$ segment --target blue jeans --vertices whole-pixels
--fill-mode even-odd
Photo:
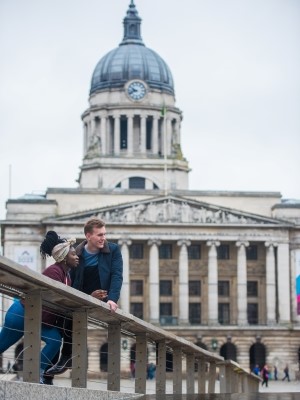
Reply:
[[[24,316],[25,312],[24,307],[20,301],[18,300],[11,305],[6,314],[4,325],[0,333],[0,355],[24,336]],[[46,367],[52,364],[51,362],[60,349],[62,338],[59,330],[55,327],[46,326],[42,325],[41,332],[41,340],[46,343],[41,352],[41,372],[45,371]]]

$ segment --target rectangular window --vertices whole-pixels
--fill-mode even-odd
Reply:
[[[230,295],[230,285],[229,281],[218,281],[218,295],[221,297],[229,297]]]
[[[145,178],[141,177],[130,177],[129,180],[129,188],[132,189],[145,189]]]
[[[246,248],[246,256],[247,260],[257,260],[258,258],[258,249],[257,245],[251,245],[247,247]]]
[[[172,296],[172,281],[170,280],[161,280],[160,283],[160,296]]]
[[[130,283],[130,295],[133,296],[143,296],[143,280],[131,280]]]
[[[137,317],[138,318],[143,319],[143,303],[131,303],[130,306],[130,313]]]
[[[201,296],[201,281],[197,280],[192,280],[194,281],[189,281],[189,296]]]
[[[192,260],[201,259],[201,245],[192,245],[188,247],[188,259]]]
[[[222,244],[218,247],[217,248],[217,258],[220,260],[229,260],[230,258],[230,251],[229,253],[230,248],[229,245]]]
[[[258,282],[256,281],[247,281],[247,297],[258,297]]]
[[[163,245],[159,246],[159,258],[162,259],[172,259],[172,245],[170,244],[161,244]]]
[[[229,303],[219,303],[218,306],[218,319],[220,324],[224,325],[228,325],[230,322],[230,307]]]
[[[199,303],[189,303],[189,320],[190,324],[201,324],[201,304]]]
[[[143,259],[144,257],[144,247],[142,243],[134,243],[129,247],[130,257],[132,259]]]
[[[247,311],[248,323],[253,325],[257,325],[258,323],[258,304],[256,303],[248,303],[247,307]]]
[[[172,314],[172,303],[160,303],[160,317],[171,316],[172,316],[173,312]]]

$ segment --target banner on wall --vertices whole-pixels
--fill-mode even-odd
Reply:
[[[296,287],[297,305],[297,315],[300,315],[300,251],[298,251],[300,250],[296,251]]]
[[[37,270],[37,268],[36,247],[32,246],[16,246],[14,249],[14,261],[35,271]]]

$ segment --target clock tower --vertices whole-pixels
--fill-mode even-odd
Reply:
[[[110,190],[119,189],[176,190],[188,190],[188,162],[183,156],[181,148],[181,130],[182,112],[175,106],[175,95],[172,74],[165,61],[155,52],[144,45],[141,35],[141,21],[133,0],[131,0],[127,13],[124,19],[124,37],[118,47],[110,51],[100,59],[93,73],[90,90],[89,107],[82,115],[84,131],[84,148],[83,161],[78,181],[81,188]]]

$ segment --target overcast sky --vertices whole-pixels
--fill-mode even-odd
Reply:
[[[285,198],[300,198],[300,22],[300,0],[134,0],[142,20],[142,36],[146,46],[156,51],[169,65],[175,82],[176,104],[183,112],[182,135],[182,149],[191,166],[190,189],[209,190],[278,191]],[[5,217],[5,203],[8,197],[16,198],[28,193],[42,193],[49,187],[75,187],[82,159],[83,135],[81,115],[88,106],[88,95],[92,73],[99,59],[110,50],[118,46],[123,37],[123,22],[130,0],[0,0],[0,175],[1,181],[0,204],[0,219]]]

